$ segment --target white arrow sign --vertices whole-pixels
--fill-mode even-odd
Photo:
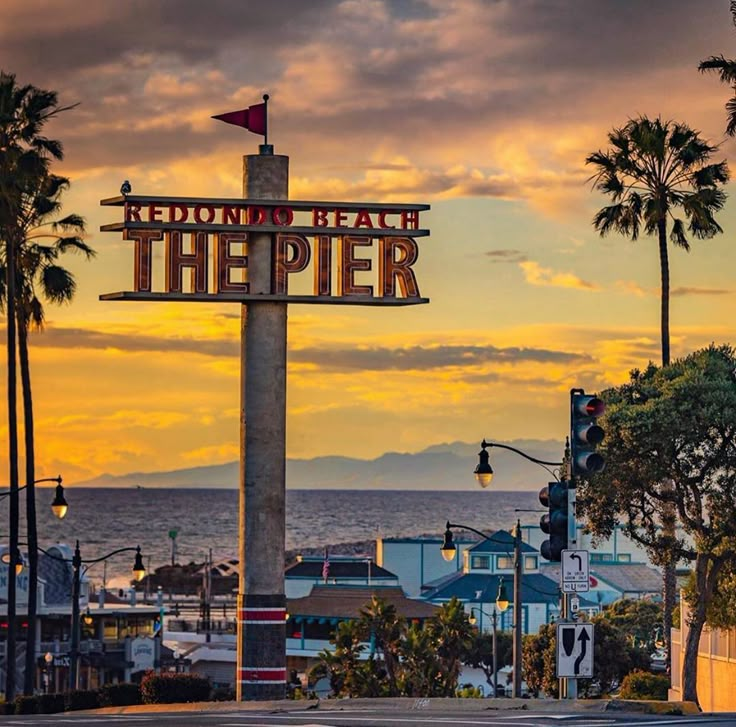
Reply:
[[[557,641],[556,645],[557,661],[557,678],[590,678],[593,674],[594,626],[588,623],[583,624],[557,623]]]
[[[589,552],[586,550],[563,550],[561,558],[561,583],[562,591],[566,593],[583,592],[590,591]]]

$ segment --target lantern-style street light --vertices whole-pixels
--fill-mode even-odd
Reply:
[[[492,650],[493,654],[492,658],[493,678],[493,696],[498,698],[498,680],[497,676],[498,672],[497,649],[497,613],[506,611],[509,605],[508,595],[505,586],[503,577],[501,577],[499,583],[499,587],[493,612],[490,616],[492,623]],[[469,619],[471,625],[477,624],[476,610],[487,617],[490,617],[486,612],[479,608],[471,608],[471,613]]]
[[[65,499],[64,494],[64,488],[62,482],[62,478],[60,475],[56,477],[36,479],[33,483],[33,485],[45,482],[56,482],[55,497],[51,504],[52,511],[57,518],[64,519],[68,509],[68,504]],[[0,500],[11,495],[11,491],[0,492]],[[18,492],[25,490],[29,485],[27,484],[17,489]],[[8,562],[6,559],[4,562]]]

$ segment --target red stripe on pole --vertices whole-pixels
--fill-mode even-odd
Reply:
[[[261,681],[267,682],[282,681],[286,682],[286,668],[261,668],[245,667],[239,670],[239,677],[240,681],[258,682]]]
[[[277,608],[269,609],[259,609],[247,608],[239,610],[238,615],[238,619],[245,622],[252,621],[286,621],[286,610]]]

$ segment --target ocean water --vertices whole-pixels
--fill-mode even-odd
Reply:
[[[38,489],[37,498],[39,543],[44,547],[59,542],[74,543],[78,538],[83,558],[100,557],[117,548],[140,545],[147,567],[153,569],[170,561],[171,545],[168,530],[178,529],[177,546],[180,562],[202,562],[211,547],[214,560],[238,556],[238,493],[233,489],[172,489],[68,488],[66,492],[69,510],[65,520],[58,521],[50,511],[53,489]],[[392,536],[407,537],[425,534],[442,534],[447,519],[486,531],[512,527],[518,517],[525,523],[538,522],[538,514],[515,512],[515,508],[539,508],[536,492],[457,491],[287,490],[287,549],[316,548]],[[127,552],[110,559],[107,565],[107,575],[115,586],[130,578],[133,556]],[[103,574],[103,564],[96,564],[89,572],[90,579],[100,581]],[[7,508],[2,508],[0,517],[7,518]],[[22,518],[21,533],[26,530]]]

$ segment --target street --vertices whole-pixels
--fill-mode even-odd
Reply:
[[[265,711],[229,712],[187,712],[121,715],[88,713],[7,717],[7,724],[48,726],[53,725],[82,725],[93,727],[114,724],[135,727],[146,727],[158,723],[186,727],[402,727],[430,725],[434,727],[544,727],[568,725],[583,727],[597,727],[634,725],[638,727],[668,725],[736,725],[736,714],[682,716],[596,713],[586,714],[557,714],[526,712],[494,713],[452,711],[436,711],[416,712],[370,709],[347,709],[342,710]]]

